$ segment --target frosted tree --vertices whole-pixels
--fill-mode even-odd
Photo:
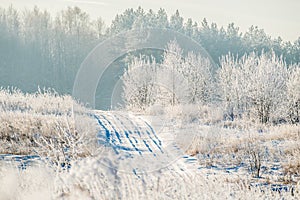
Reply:
[[[238,82],[239,81],[238,77],[238,73],[239,73],[237,61],[234,57],[233,55],[229,54],[230,55],[223,56],[220,62],[221,62],[221,66],[217,76],[218,76],[218,80],[219,94],[221,102],[224,104],[225,111],[224,115],[225,119],[228,119],[233,120],[236,115],[237,115],[239,104],[239,100],[240,88]]]
[[[189,100],[190,103],[196,103],[205,104],[211,101],[212,100],[213,90],[213,83],[211,71],[212,67],[210,60],[207,58],[205,58],[199,54],[199,55],[193,54],[195,53],[190,52],[185,59],[184,65],[183,68],[183,74],[186,78],[188,80]]]
[[[124,97],[126,105],[136,105],[140,108],[144,108],[155,103],[162,105],[189,104],[198,104],[202,105],[210,103],[214,92],[213,89],[212,66],[209,59],[190,52],[185,57],[182,50],[176,41],[172,41],[167,44],[166,50],[163,55],[163,61],[159,65],[154,62],[150,62],[149,58],[145,57],[135,58],[129,64],[128,72],[127,70],[123,77],[125,87],[124,88]]]
[[[258,116],[260,123],[266,123],[271,120],[275,120],[283,118],[283,103],[286,96],[286,87],[287,71],[287,67],[282,58],[279,58],[273,53],[269,56],[262,52],[262,56],[256,58],[256,65],[252,66],[256,69],[251,71],[251,66],[248,66],[249,72],[246,76],[251,78],[248,86],[250,91],[247,91],[248,97],[254,108],[256,112],[254,113]],[[256,55],[252,54],[249,59],[254,59],[252,58]],[[247,67],[247,65],[244,66]]]
[[[160,70],[161,75],[162,76],[158,77],[158,81],[162,83],[163,87],[168,90],[171,94],[169,101],[170,105],[174,105],[178,103],[186,103],[188,100],[188,90],[187,79],[183,76],[184,66],[183,51],[180,47],[176,41],[172,41],[167,44],[167,46],[163,56],[163,61],[161,65]],[[163,95],[166,96],[170,96],[168,95]]]
[[[300,121],[300,67],[299,65],[297,66],[298,65],[291,67],[289,70],[289,77],[287,83],[287,109],[286,109],[289,121],[292,123],[299,123]]]
[[[156,103],[162,105],[171,105],[173,106],[177,104],[185,104],[189,103],[189,87],[187,78],[183,75],[183,73],[176,70],[176,68],[171,65],[160,65],[157,70],[156,83],[157,92],[156,99]]]
[[[147,107],[151,105],[155,102],[155,87],[156,65],[157,65],[154,59],[150,59],[149,57],[145,57],[139,56],[141,57],[134,57],[132,61],[128,63],[128,68],[125,72],[122,77],[123,85],[123,98],[125,105],[129,108],[135,108],[144,110]]]
[[[188,103],[189,97],[189,91],[188,78],[193,78],[185,76],[184,72],[184,60],[182,56],[182,50],[176,42],[177,41],[171,41],[167,46],[163,56],[163,60],[161,64],[157,64],[153,58],[145,57],[133,58],[128,65],[128,70],[126,70],[122,78],[124,83],[124,94],[123,96],[125,104],[129,107],[134,108],[144,109],[149,106],[154,104],[167,105],[171,105]]]
[[[261,56],[258,56],[253,53],[248,56],[246,55],[238,60],[231,55],[222,58],[221,63],[221,68],[219,72],[219,85],[221,89],[221,95],[222,99],[231,110],[231,115],[236,117],[237,113],[234,110],[244,114],[249,114],[262,123],[266,123],[280,119],[284,116],[283,111],[284,100],[286,96],[287,67],[282,58],[278,58],[274,53],[268,55],[262,52]]]

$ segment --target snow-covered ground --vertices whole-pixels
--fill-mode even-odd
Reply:
[[[266,178],[254,178],[249,171],[249,166],[246,159],[237,153],[233,154],[225,148],[230,144],[234,143],[234,139],[244,139],[249,137],[238,130],[222,128],[195,123],[183,124],[174,121],[165,116],[141,116],[119,111],[95,111],[91,117],[97,122],[98,151],[95,155],[71,161],[71,167],[61,171],[55,171],[37,156],[1,155],[0,180],[0,199],[51,199],[201,199],[235,199],[239,198],[246,199],[266,198],[273,199],[290,198],[299,199],[298,185],[289,183],[285,184],[281,183],[275,184]],[[272,160],[270,169],[264,171],[279,177],[282,172],[280,164]],[[189,150],[197,147],[198,152],[192,156]],[[203,141],[195,145],[192,141]],[[226,144],[226,140],[232,142]]]

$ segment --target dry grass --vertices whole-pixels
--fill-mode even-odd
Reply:
[[[234,167],[244,163],[244,170],[238,172],[246,175],[252,173],[253,175],[252,181],[258,181],[256,178],[261,176],[263,181],[269,184],[281,184],[296,185],[300,180],[300,125],[262,126],[244,126],[240,128],[224,128],[222,124],[220,126],[208,127],[204,126],[197,131],[198,133],[189,148],[186,152],[191,155],[198,157],[199,165],[202,166],[216,166],[220,169],[225,169],[227,167]],[[272,167],[279,165],[278,171],[272,171]]]
[[[89,155],[93,153],[94,144],[96,144],[96,132],[93,120],[87,115],[88,111],[83,107],[78,104],[69,95],[58,95],[54,90],[40,90],[36,93],[32,94],[25,94],[15,89],[11,90],[7,89],[0,89],[0,154],[38,155],[45,157],[54,159],[56,163],[62,163],[75,157],[80,157]],[[76,117],[73,110],[76,107]]]

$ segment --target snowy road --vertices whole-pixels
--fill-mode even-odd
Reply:
[[[161,118],[158,123],[150,122],[143,117],[122,112],[112,111],[108,112],[100,111],[95,111],[94,117],[97,121],[99,130],[97,137],[99,146],[107,150],[111,150],[113,159],[118,161],[118,170],[136,173],[141,173],[158,170],[166,167],[180,158],[184,158],[188,163],[189,159],[189,156],[183,154],[182,150],[178,146],[175,140],[174,135],[175,135],[168,126],[165,126]]]
[[[162,143],[151,126],[145,121],[140,118],[114,112],[115,113],[107,112],[105,113],[99,113],[94,115],[101,129],[98,134],[99,141],[98,141],[100,145],[105,145],[109,146],[114,149],[114,150],[117,155],[121,151],[128,151],[135,152],[141,155],[148,153],[153,154],[154,157],[159,153],[163,153],[162,148]]]

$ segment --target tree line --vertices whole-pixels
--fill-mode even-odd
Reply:
[[[278,56],[282,55],[283,60],[289,64],[300,63],[300,38],[293,42],[283,41],[280,37],[273,39],[262,30],[256,26],[251,26],[247,32],[241,33],[238,27],[231,23],[226,27],[218,27],[216,23],[209,23],[205,18],[201,22],[197,22],[190,19],[185,20],[177,10],[172,16],[168,16],[165,10],[161,8],[156,12],[152,10],[146,11],[140,7],[136,9],[129,8],[122,13],[117,15],[110,25],[106,25],[101,18],[94,20],[90,18],[88,14],[77,7],[70,7],[58,13],[54,16],[47,11],[35,7],[31,10],[18,11],[11,6],[7,8],[0,8],[0,85],[5,87],[10,86],[15,86],[26,92],[35,91],[38,86],[43,87],[52,87],[60,93],[71,93],[74,79],[82,61],[93,48],[100,42],[107,38],[120,32],[138,28],[145,28],[149,27],[158,28],[167,28],[175,30],[189,36],[201,44],[211,56],[214,61],[220,65],[220,58],[229,52],[233,55],[237,55],[241,57],[254,51],[259,54],[262,52],[273,52]],[[156,56],[156,60],[162,57],[162,53]]]

